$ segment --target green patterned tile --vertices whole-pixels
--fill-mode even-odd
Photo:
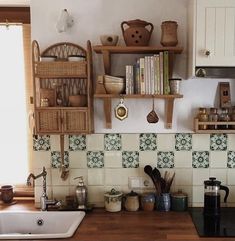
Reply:
[[[157,167],[160,168],[174,168],[174,152],[170,151],[159,151],[157,154]]]
[[[51,149],[50,140],[50,136],[48,135],[41,135],[43,136],[37,135],[33,135],[33,150],[36,151],[49,151]]]
[[[122,146],[121,141],[121,134],[105,134],[104,137],[104,150],[108,151],[112,151],[116,150],[117,151],[121,150]]]
[[[122,154],[122,167],[125,168],[138,168],[139,166],[139,152],[135,151],[123,151]]]
[[[192,154],[192,167],[195,168],[208,168],[209,166],[209,152],[207,151],[193,151]]]
[[[175,150],[178,151],[191,151],[192,149],[192,134],[188,134],[179,133],[175,134]]]
[[[139,135],[139,150],[142,151],[153,151],[157,150],[157,134],[151,133],[143,133]]]
[[[87,154],[87,167],[90,168],[103,168],[104,166],[104,152],[102,151],[88,151]]]
[[[86,150],[86,135],[69,135],[69,150],[71,151]]]
[[[227,167],[230,168],[235,168],[235,151],[228,151],[227,156]]]
[[[223,151],[227,150],[227,134],[211,134],[210,137],[210,150],[211,150],[215,151],[213,150]]]
[[[51,154],[51,164],[52,168],[60,168],[61,166],[61,152],[57,151],[52,151]],[[69,166],[69,153],[70,152],[66,151],[64,153],[64,164],[67,169]]]

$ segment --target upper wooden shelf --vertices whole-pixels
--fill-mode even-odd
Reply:
[[[121,54],[125,54],[132,53],[130,54],[137,53],[135,54],[142,53],[157,53],[162,51],[166,51],[173,52],[176,54],[178,54],[182,53],[183,49],[183,47],[171,47],[153,46],[109,46],[95,45],[97,46],[93,46],[93,50],[97,53],[101,53],[104,51],[106,51],[110,53]]]
[[[149,98],[164,99],[168,99],[183,98],[183,95],[158,95],[142,94],[133,94],[129,95],[121,94],[120,95],[116,94],[95,94],[94,97],[97,98]]]

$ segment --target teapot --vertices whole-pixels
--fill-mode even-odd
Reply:
[[[222,183],[214,178],[216,177],[210,177],[209,180],[204,181],[204,208],[203,212],[205,216],[219,216],[220,214],[220,190],[226,191],[225,192],[224,202],[226,203],[228,195],[229,195],[229,188],[220,184]]]
[[[135,20],[125,21],[124,20],[121,24],[121,27],[124,39],[127,46],[148,46],[151,35],[154,28],[153,24],[149,22],[143,21],[145,20],[136,19]],[[125,29],[124,30],[124,26],[125,24],[129,26]],[[149,30],[145,27],[150,26],[150,30]]]

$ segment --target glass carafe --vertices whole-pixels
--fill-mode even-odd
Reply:
[[[216,178],[214,177],[210,177],[209,180],[204,181],[204,215],[207,216],[216,216],[220,215],[220,190],[224,190],[226,193],[224,199],[224,203],[225,201],[226,203],[229,192],[229,191],[228,187],[224,186],[222,186],[220,181],[216,180]]]

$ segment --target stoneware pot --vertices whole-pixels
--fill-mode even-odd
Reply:
[[[153,211],[155,206],[155,194],[153,193],[145,193],[141,195],[141,206],[144,211]]]
[[[100,38],[100,40],[103,46],[113,46],[117,45],[117,44],[119,37],[118,35],[101,35]]]
[[[173,21],[164,21],[163,23],[162,21],[161,28],[162,31],[161,36],[161,44],[164,46],[176,46],[178,43],[177,33],[177,29],[178,25],[177,22]]]
[[[5,186],[1,186],[0,193],[1,191],[1,198],[4,203],[11,203],[13,199],[14,194],[13,191],[13,186],[9,185],[3,185]]]
[[[121,211],[122,197],[122,193],[118,191],[114,190],[116,189],[111,189],[111,191],[110,192],[106,192],[104,195],[105,207],[106,211],[112,212],[116,212]]]
[[[188,198],[187,194],[183,193],[182,190],[178,190],[178,192],[172,193],[171,196],[171,209],[174,211],[186,211],[188,207]]]
[[[124,39],[125,42],[127,46],[148,46],[151,35],[154,28],[152,23],[144,21],[145,20],[135,19],[137,20],[124,21],[121,23],[121,27]],[[124,29],[124,27],[126,24],[128,28]],[[145,27],[150,26],[150,28],[149,30]]]
[[[137,193],[133,191],[132,191],[126,195],[125,198],[125,203],[124,205],[126,210],[129,211],[137,211],[139,208],[139,197]]]

